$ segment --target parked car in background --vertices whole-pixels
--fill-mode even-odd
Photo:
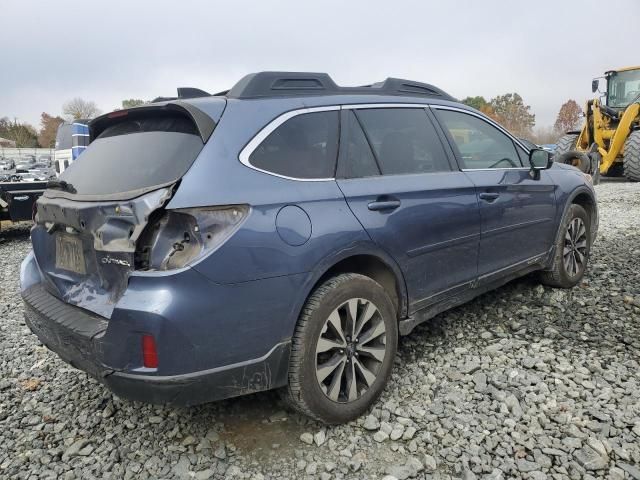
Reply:
[[[23,156],[15,162],[15,167],[16,171],[27,171],[33,168],[36,163],[35,156]]]
[[[15,168],[15,163],[13,159],[11,158],[4,158],[0,159],[0,170],[5,170],[3,171],[11,170]]]
[[[350,421],[367,410],[383,391],[393,367],[398,338],[433,316],[534,270],[545,284],[570,289],[582,280],[598,225],[598,209],[590,179],[572,166],[551,163],[549,153],[521,141],[488,117],[461,103],[433,85],[393,78],[364,87],[338,87],[327,74],[264,72],[243,77],[230,91],[211,96],[202,91],[102,116],[90,122],[91,145],[38,199],[35,225],[31,232],[33,247],[20,268],[26,323],[45,345],[73,366],[86,371],[122,397],[149,402],[189,405],[276,388],[295,409],[328,424]]]
[[[40,161],[39,161],[31,165],[31,170],[43,170],[47,171],[51,169],[50,165],[48,163]]]

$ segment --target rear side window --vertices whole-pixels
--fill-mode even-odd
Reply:
[[[288,177],[307,179],[334,178],[338,146],[339,111],[332,111],[307,113],[298,115],[286,121],[267,136],[250,155],[249,163],[253,166],[264,171]]]
[[[374,151],[383,175],[428,173],[450,171],[451,167],[441,142],[424,109],[398,108],[387,108],[385,109],[357,109],[356,114],[362,125],[368,140]]]
[[[487,122],[474,116],[460,112],[445,110],[437,110],[438,119],[442,122],[444,127],[449,133],[458,151],[459,156],[462,162],[462,168],[469,169],[514,168],[521,168],[522,164],[513,142],[509,137]]]
[[[134,119],[125,118],[106,128],[69,167],[59,177],[71,184],[79,195],[114,195],[144,191],[153,187],[175,182],[185,174],[203,148],[203,142],[191,120],[187,117],[174,113],[165,113],[161,115],[151,114]]]

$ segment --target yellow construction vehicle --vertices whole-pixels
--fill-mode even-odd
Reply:
[[[600,174],[612,176],[624,175],[630,181],[640,181],[640,66],[607,71],[603,77],[596,78],[592,82],[592,91],[601,93],[601,97],[588,101],[585,110],[585,123],[581,130],[568,132],[558,140],[555,155],[556,161],[574,164],[586,173],[590,173],[596,177]],[[606,92],[600,92],[599,87],[601,78],[606,79]]]

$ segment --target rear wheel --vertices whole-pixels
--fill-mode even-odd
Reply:
[[[640,131],[632,131],[625,142],[623,159],[624,171],[624,176],[631,181],[640,181]]]
[[[541,281],[546,285],[563,288],[570,288],[579,283],[585,273],[589,257],[591,244],[591,228],[589,216],[581,205],[572,204],[563,220],[555,247],[554,261],[550,270],[541,272]]]
[[[397,321],[393,304],[384,289],[374,280],[358,274],[342,274],[328,280],[314,291],[308,299],[299,320],[293,337],[289,369],[289,385],[283,391],[285,400],[295,409],[311,417],[328,424],[344,423],[358,417],[379,397],[389,379],[397,347]]]

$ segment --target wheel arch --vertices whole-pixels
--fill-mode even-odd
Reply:
[[[300,314],[309,295],[320,285],[330,277],[343,273],[355,273],[364,275],[376,281],[389,293],[397,313],[398,320],[407,317],[408,297],[406,283],[400,268],[394,259],[376,246],[367,244],[341,252],[323,260],[314,268],[313,273],[305,284],[305,295],[301,304],[297,306],[296,319]]]
[[[597,203],[593,192],[586,187],[582,186],[573,191],[569,196],[565,204],[564,209],[558,229],[557,235],[561,235],[560,229],[571,205],[576,204],[584,208],[588,215],[591,223],[592,242],[595,241],[598,227],[598,216]]]
[[[591,194],[584,190],[575,193],[571,198],[569,203],[573,204],[577,204],[583,207],[588,214],[590,219],[593,219],[596,214],[596,207],[597,209],[595,198]]]

